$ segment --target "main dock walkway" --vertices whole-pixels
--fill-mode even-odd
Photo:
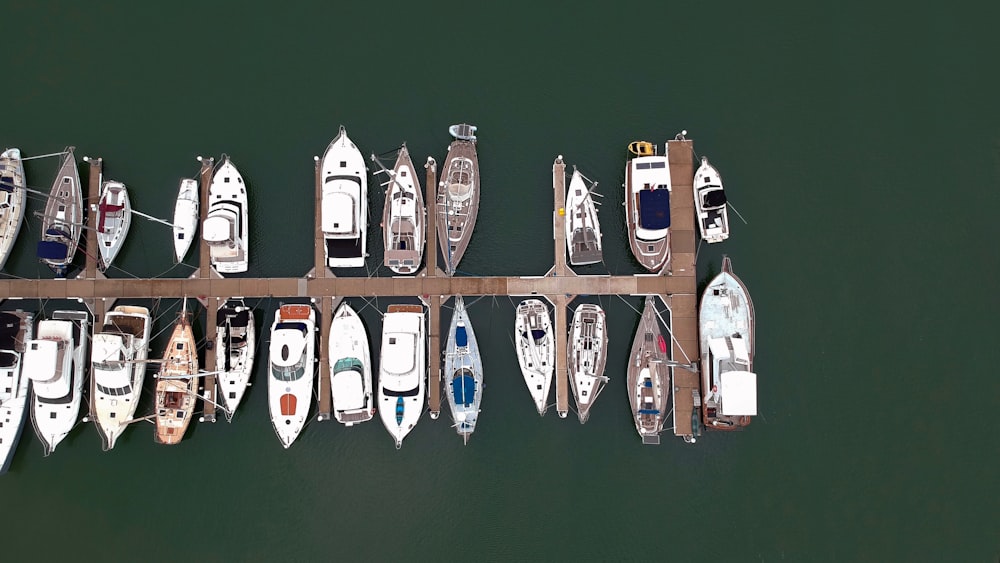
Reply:
[[[202,241],[199,260],[202,267],[192,278],[106,279],[96,270],[95,251],[88,251],[83,276],[77,279],[0,280],[0,298],[51,299],[81,298],[95,305],[95,315],[102,315],[108,303],[120,298],[199,298],[208,307],[208,333],[214,334],[216,309],[226,298],[237,297],[312,298],[319,306],[321,370],[318,385],[320,420],[330,419],[330,393],[328,389],[328,331],[333,309],[342,297],[405,296],[422,298],[429,308],[429,381],[428,408],[434,418],[440,412],[440,304],[451,295],[542,296],[554,305],[557,342],[556,359],[556,411],[564,418],[569,409],[569,394],[566,370],[567,308],[576,295],[659,295],[669,309],[673,361],[686,364],[697,361],[699,355],[696,304],[695,251],[696,245],[692,188],[693,164],[691,140],[668,141],[673,190],[671,198],[671,260],[662,274],[579,276],[567,265],[564,223],[565,165],[560,155],[553,164],[553,240],[557,262],[545,276],[517,276],[447,277],[437,267],[437,246],[434,211],[436,163],[430,158],[427,164],[428,237],[425,255],[427,266],[418,276],[361,278],[335,277],[325,265],[320,210],[322,183],[318,158],[315,175],[315,264],[310,274],[302,278],[223,278],[209,267],[209,248]],[[692,418],[698,399],[698,377],[693,371],[674,367],[673,372],[674,433],[687,439],[693,435]],[[201,174],[203,221],[207,212],[212,160],[203,158]],[[91,159],[90,202],[95,202],[101,179],[102,159]],[[215,378],[209,375],[205,380],[206,420],[214,420]],[[214,366],[214,350],[209,350],[205,368],[211,371]],[[87,248],[94,249],[97,241],[91,241],[93,230],[88,230]]]

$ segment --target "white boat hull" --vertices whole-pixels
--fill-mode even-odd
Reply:
[[[728,209],[721,177],[717,169],[709,163],[707,157],[702,157],[701,164],[695,173],[693,183],[695,211],[701,237],[708,243],[717,243],[726,240],[729,236],[729,224]]]
[[[315,310],[309,305],[284,305],[279,310],[272,325],[269,352],[268,403],[273,427],[283,447],[288,449],[299,436],[308,418],[311,406],[315,376]]]
[[[118,306],[106,315],[105,326],[95,330],[91,353],[92,373],[91,396],[91,412],[102,436],[104,450],[112,450],[128,424],[132,422],[141,397],[148,357],[151,320],[148,309],[141,307]],[[115,328],[108,331],[105,327],[120,323],[131,323],[138,327],[134,333],[124,334]]]
[[[176,262],[182,262],[187,254],[195,238],[199,221],[200,197],[197,180],[186,178],[181,180],[173,218],[173,238]]]
[[[227,419],[231,421],[250,383],[255,358],[256,344],[256,329],[253,311],[240,300],[233,300],[226,303],[218,312],[215,337],[217,382],[222,403],[226,410]]]
[[[374,413],[371,365],[371,356],[367,333],[361,319],[347,303],[342,303],[335,313],[331,322],[329,341],[329,374],[333,413],[337,421],[349,427],[370,420]]]
[[[574,265],[587,265],[601,262],[603,258],[602,245],[602,237],[595,204],[582,176],[578,171],[574,170],[568,187],[565,205],[565,235],[570,263]]]
[[[131,204],[127,189],[121,182],[107,181],[103,184],[97,212],[98,216],[97,238],[99,255],[98,266],[102,272],[109,268],[122,247],[131,225]]]
[[[64,395],[58,384],[54,385],[37,381],[33,387],[32,397],[31,416],[36,434],[43,445],[43,454],[47,456],[52,453],[79,421],[79,411],[82,400],[87,361],[89,316],[85,311],[55,311],[51,320],[41,321],[38,325],[36,340],[53,339],[63,339],[67,348],[64,352],[66,361],[60,368],[67,371],[61,375],[67,380]],[[30,342],[25,356],[33,353]],[[26,358],[26,365],[32,363],[30,358]],[[50,369],[48,376],[53,376]]]
[[[321,168],[322,193],[321,202],[321,224],[325,241],[324,248],[327,265],[332,268],[343,268],[364,267],[367,254],[368,180],[364,156],[347,135],[345,128],[341,127],[338,135],[329,145],[322,159]]]
[[[210,203],[206,219],[202,228],[203,238],[209,244],[211,265],[220,273],[242,273],[247,271],[249,262],[249,227],[248,194],[243,178],[228,156],[224,156],[223,161],[214,172],[209,192]]]
[[[377,400],[379,414],[386,429],[392,437],[397,449],[401,447],[403,440],[414,428],[424,408],[426,388],[426,340],[422,308],[418,306],[398,306],[390,306],[383,320],[383,330],[379,380]]]
[[[555,353],[554,336],[548,307],[538,299],[528,299],[520,303],[515,314],[515,349],[519,364],[528,390],[539,414],[543,416],[546,412],[555,362]]]
[[[29,380],[22,372],[25,341],[32,337],[33,325],[33,317],[31,313],[18,312],[14,313],[0,313],[0,330],[3,341],[0,351],[0,423],[0,474],[6,473],[9,468],[22,432],[27,413],[27,401],[30,389]]]
[[[0,270],[4,267],[16,240],[23,221],[25,210],[26,183],[20,149],[12,148],[4,151],[0,156]]]

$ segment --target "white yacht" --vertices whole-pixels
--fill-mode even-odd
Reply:
[[[126,427],[133,419],[141,396],[148,357],[151,321],[149,310],[145,307],[131,306],[118,306],[105,315],[104,325],[93,335],[91,358],[91,411],[101,435],[105,451],[112,449]]]
[[[182,262],[187,254],[195,237],[199,221],[200,197],[198,187],[198,183],[195,179],[185,178],[180,181],[180,185],[173,216],[173,238],[176,262]]]
[[[695,173],[693,183],[695,210],[702,239],[709,243],[714,243],[726,240],[729,236],[729,225],[727,201],[723,186],[721,177],[717,169],[709,163],[708,158],[703,156],[701,160],[701,164]]]
[[[209,207],[203,227],[203,236],[210,248],[210,264],[221,274],[247,272],[249,260],[249,226],[248,195],[244,180],[235,166],[227,155],[223,155],[223,161],[215,168],[209,191]]]
[[[25,211],[26,183],[20,149],[15,148],[5,149],[0,156],[0,270],[4,266],[18,235],[23,219]]]
[[[315,310],[309,305],[292,305],[280,306],[271,328],[269,355],[268,401],[271,420],[275,431],[284,448],[289,448],[301,432],[309,415],[312,399],[315,374],[315,343],[316,319]]]
[[[565,235],[571,265],[584,265],[598,263],[603,260],[602,243],[602,236],[595,203],[582,175],[575,168],[569,184],[565,204]]]
[[[103,273],[109,267],[121,249],[130,227],[131,221],[131,204],[126,186],[122,182],[108,180],[103,183],[101,190],[97,214],[98,267]]]
[[[43,454],[48,456],[78,423],[87,363],[89,313],[82,311],[55,311],[50,319],[38,322],[36,338],[28,342],[24,358],[24,371],[32,381],[32,398],[31,417],[35,431],[43,446]]]
[[[589,417],[589,412],[608,379],[604,374],[606,365],[608,340],[605,311],[599,306],[592,304],[580,304],[574,313],[570,333],[568,352],[568,377],[577,406],[577,412],[581,424],[586,422]]]
[[[68,147],[52,186],[45,208],[42,220],[41,238],[37,246],[37,257],[50,268],[57,278],[66,278],[77,251],[83,228],[83,198],[79,173],[72,146]]]
[[[8,471],[22,432],[27,413],[27,400],[29,393],[29,378],[21,372],[26,341],[31,338],[33,327],[33,314],[21,311],[0,312],[0,476]]]
[[[706,286],[699,308],[699,332],[701,351],[702,392],[704,396],[702,416],[705,426],[710,429],[730,430],[742,428],[750,424],[752,417],[757,415],[757,377],[753,370],[755,318],[753,304],[745,285],[732,271],[731,261],[727,255],[722,261],[722,271]]]
[[[548,400],[555,363],[555,340],[549,310],[543,302],[537,299],[526,299],[517,306],[515,317],[515,347],[518,361],[529,392],[539,414],[544,415],[548,405]]]
[[[322,182],[321,223],[325,243],[324,247],[327,264],[331,268],[364,267],[366,255],[366,240],[368,211],[367,204],[367,169],[363,155],[347,135],[345,127],[341,126],[338,134],[326,149],[321,165]]]
[[[445,350],[444,375],[444,387],[456,431],[463,439],[463,443],[467,444],[469,438],[475,430],[481,403],[484,385],[482,361],[478,344],[461,295],[457,296]]]
[[[253,310],[245,305],[242,299],[234,298],[227,301],[217,312],[215,341],[216,359],[215,369],[218,373],[216,379],[227,418],[230,422],[250,383],[250,378],[252,374],[256,348],[255,323]]]
[[[423,306],[417,305],[390,305],[383,320],[382,343],[380,361],[380,375],[378,385],[378,410],[383,423],[394,440],[397,450],[401,447],[402,441],[417,423],[424,406],[426,387],[426,349]]]
[[[425,208],[422,192],[413,163],[404,144],[399,151],[394,168],[390,173],[383,212],[382,227],[385,247],[384,264],[397,274],[414,274],[421,266],[425,243]]]
[[[670,260],[670,237],[669,228],[671,223],[670,200],[672,185],[668,157],[656,155],[654,147],[648,142],[637,141],[630,144],[629,149],[636,156],[627,162],[625,177],[625,195],[626,219],[631,249],[638,262],[649,271],[659,274]]]
[[[374,414],[370,348],[367,332],[360,318],[349,304],[345,302],[339,306],[332,319],[329,337],[330,388],[332,393],[332,407],[337,421],[349,426],[370,420]]]

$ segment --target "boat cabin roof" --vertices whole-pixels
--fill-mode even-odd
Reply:
[[[730,371],[721,373],[721,382],[720,389],[722,414],[728,416],[755,416],[757,412],[757,395],[756,374],[748,371]]]
[[[639,223],[642,228],[650,230],[659,230],[668,228],[671,222],[670,215],[670,189],[645,189],[639,192]]]

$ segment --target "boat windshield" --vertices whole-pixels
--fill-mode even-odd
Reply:
[[[99,392],[111,396],[125,396],[131,394],[131,386],[127,386],[113,388],[104,386],[99,384],[95,384]]]
[[[359,359],[353,358],[343,358],[336,361],[334,367],[333,371],[335,374],[347,371],[354,371],[358,373],[363,373],[363,366]]]
[[[295,381],[301,378],[304,374],[305,368],[301,361],[291,366],[278,366],[272,364],[271,371],[274,378],[280,381],[287,381],[285,382]]]
[[[398,391],[383,387],[383,391],[386,396],[395,397],[408,397],[417,396],[420,390],[419,386],[408,390]]]

